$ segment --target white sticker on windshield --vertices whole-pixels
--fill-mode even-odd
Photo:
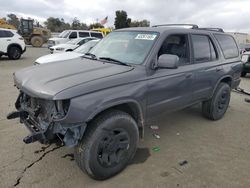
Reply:
[[[157,35],[155,34],[138,34],[135,38],[135,39],[146,40],[154,40],[155,39]]]

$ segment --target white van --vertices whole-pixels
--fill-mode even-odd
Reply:
[[[66,43],[67,42],[72,39],[78,38],[93,37],[101,39],[103,38],[103,33],[101,32],[85,30],[66,30],[61,33],[60,33],[58,37],[50,38],[48,41],[48,48],[49,48],[55,45],[62,44]]]

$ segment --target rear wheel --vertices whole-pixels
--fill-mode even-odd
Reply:
[[[133,158],[136,151],[139,137],[138,128],[136,123],[134,119],[128,114],[122,111],[114,110],[115,111],[110,111],[103,114],[96,119],[90,124],[88,125],[88,129],[79,143],[75,149],[75,158],[78,165],[82,170],[86,171],[88,175],[95,179],[102,180],[106,179],[115,175],[124,169],[132,158]]]
[[[204,116],[212,120],[217,120],[221,119],[224,115],[228,107],[230,100],[231,93],[231,89],[229,85],[227,83],[223,83],[223,82],[219,84],[214,93],[212,98],[210,100],[206,101],[203,102],[202,107],[202,112]]]
[[[33,47],[41,47],[43,44],[43,40],[41,36],[33,36],[31,39],[31,43]]]
[[[20,48],[16,46],[13,46],[9,48],[8,51],[8,57],[13,60],[16,60],[20,58],[22,53],[22,52]]]

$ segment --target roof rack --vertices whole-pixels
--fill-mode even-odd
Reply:
[[[212,31],[223,32],[225,31],[221,28],[197,28],[195,29],[207,30]]]
[[[168,26],[189,26],[193,29],[198,29],[199,28],[198,25],[192,24],[162,24],[160,25],[154,25],[151,27],[155,27]]]
[[[178,26],[176,27],[183,26],[190,26],[191,29],[208,30],[209,31],[223,32],[225,31],[221,28],[211,28],[213,27],[209,28],[199,28],[198,25],[192,24],[161,24],[159,25],[154,25],[151,27],[156,27],[171,26]]]

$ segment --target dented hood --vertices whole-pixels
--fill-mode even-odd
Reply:
[[[16,86],[21,90],[27,94],[34,97],[46,99],[54,99],[57,93],[61,92],[68,89],[73,88],[79,85],[84,88],[85,83],[92,84],[89,82],[95,81],[95,82],[106,77],[110,77],[127,72],[133,69],[133,67],[126,66],[108,63],[105,63],[98,61],[86,59],[77,59],[73,60],[63,61],[59,63],[52,63],[35,66],[28,67],[24,69],[18,71],[14,73],[14,81]],[[76,94],[72,92],[72,96],[78,95],[83,93]]]

